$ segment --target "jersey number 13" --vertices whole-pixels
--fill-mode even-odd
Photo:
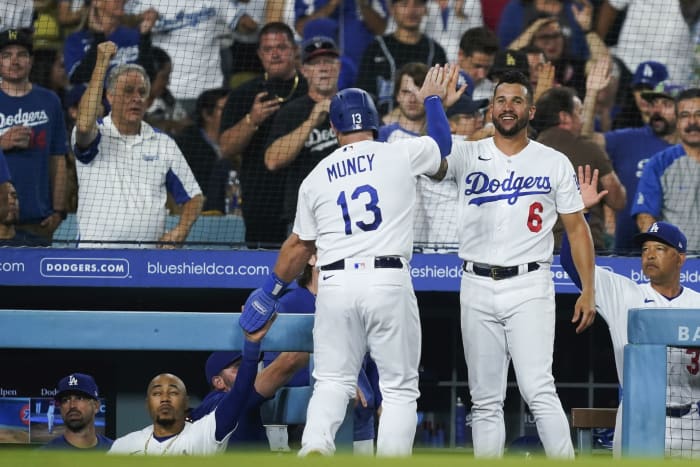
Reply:
[[[350,197],[351,201],[357,201],[362,195],[363,199],[359,202],[365,201],[368,197],[368,202],[365,203],[365,210],[373,215],[372,222],[357,221],[353,224],[363,231],[372,231],[378,228],[382,221],[382,212],[378,205],[379,200],[377,190],[370,185],[362,185],[355,188]],[[341,191],[335,203],[340,206],[345,227],[345,235],[352,235],[353,223],[349,213],[347,196],[345,191]]]

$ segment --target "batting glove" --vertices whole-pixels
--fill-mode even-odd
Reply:
[[[247,333],[254,333],[265,325],[277,311],[279,307],[278,299],[287,287],[290,284],[280,279],[276,274],[272,273],[266,280],[262,287],[252,292],[245,304],[239,320],[239,324]]]

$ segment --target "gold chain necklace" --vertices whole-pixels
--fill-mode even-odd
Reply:
[[[164,449],[160,454],[162,456],[166,455],[166,454],[171,447],[182,432],[182,431],[176,435],[172,437],[170,441]],[[148,445],[149,447],[150,440],[154,438],[154,433],[152,432],[146,442],[144,446],[144,455],[147,455]]]
[[[291,91],[290,92],[287,96],[283,98],[278,96],[275,96],[279,103],[283,103],[285,102],[293,96],[298,86],[300,80],[298,72],[295,72],[294,80]],[[268,72],[264,72],[264,81],[267,82],[269,78]]]

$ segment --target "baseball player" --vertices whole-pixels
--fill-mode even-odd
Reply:
[[[112,440],[97,432],[95,425],[95,418],[101,408],[98,393],[98,388],[92,376],[80,373],[73,373],[59,380],[57,387],[58,391],[55,396],[55,401],[51,401],[47,414],[52,426],[54,415],[54,409],[58,405],[64,426],[63,434],[55,438],[41,448],[48,450],[75,450],[108,451],[112,444]]]
[[[437,175],[458,182],[459,257],[464,259],[460,293],[462,334],[472,403],[472,431],[475,457],[502,457],[504,448],[505,432],[503,408],[509,363],[512,359],[521,394],[535,418],[539,435],[548,457],[572,458],[574,454],[568,423],[556,391],[551,369],[555,326],[554,288],[550,271],[553,248],[552,228],[559,216],[575,246],[574,260],[583,282],[582,294],[576,302],[573,323],[578,321],[577,332],[585,330],[594,320],[594,256],[591,235],[582,213],[583,205],[574,170],[566,156],[527,138],[528,124],[535,112],[529,80],[519,72],[507,72],[495,88],[492,109],[495,132],[494,137],[474,142],[455,142],[448,163],[447,173]]]
[[[375,426],[375,414],[381,403],[381,396],[378,386],[378,376],[376,370],[376,365],[368,355],[364,358],[357,381],[357,395],[355,407],[353,413],[353,455],[374,455]],[[314,254],[301,275],[297,280],[298,287],[289,287],[284,295],[279,300],[279,313],[314,313],[316,308],[316,297],[318,289],[319,270],[315,267],[316,258]],[[308,366],[298,371],[288,382],[286,386],[308,386],[310,382],[310,370]],[[263,360],[266,368],[273,366],[279,357],[277,352],[265,352]]]
[[[186,421],[185,414],[188,407],[187,389],[181,379],[171,374],[160,374],[153,378],[148,386],[146,397],[147,408],[153,421],[151,425],[116,439],[108,453],[113,454],[142,455],[199,455],[214,454],[225,450],[228,440],[238,424],[239,418],[246,413],[246,405],[252,394],[260,355],[261,342],[274,320],[275,313],[269,313],[262,320],[259,316],[251,317],[251,313],[259,315],[254,309],[247,309],[241,314],[240,323],[244,330],[245,338],[242,353],[242,360],[233,388],[228,391],[214,411],[192,423]],[[248,333],[246,323],[252,319],[259,319],[255,330]]]
[[[436,138],[422,137],[390,143],[375,142],[379,118],[370,96],[362,89],[350,88],[340,91],[332,98],[329,111],[331,123],[341,147],[319,162],[304,180],[300,188],[293,231],[283,245],[273,272],[262,287],[252,293],[245,305],[267,315],[277,310],[279,297],[315,252],[320,273],[314,330],[314,392],[309,404],[300,457],[315,452],[330,456],[335,450],[334,436],[344,417],[348,401],[355,395],[357,379],[364,355],[368,350],[377,364],[383,409],[378,431],[377,454],[385,457],[411,454],[417,419],[418,375],[421,335],[418,310],[408,266],[411,255],[416,176],[423,173],[436,174],[444,164],[441,160],[451,149],[449,126],[440,102],[456,69],[433,67],[418,94],[425,104],[429,126]]]
[[[663,222],[654,222],[646,232],[636,235],[636,240],[641,248],[642,269],[650,283],[638,284],[627,277],[599,267],[595,271],[596,308],[608,325],[612,341],[619,383],[623,382],[624,346],[628,343],[627,332],[628,310],[634,308],[700,308],[700,293],[680,285],[681,268],[686,259],[687,240],[684,234],[674,225]],[[668,348],[668,375],[666,441],[666,454],[671,455],[685,455],[700,456],[700,440],[692,439],[696,433],[700,433],[700,416],[698,409],[700,382],[699,368],[700,348]],[[606,192],[597,193],[597,170],[592,173],[587,165],[585,171],[579,166],[579,176],[585,207],[596,204]],[[568,240],[565,236],[560,255],[561,264],[578,287],[581,281],[572,264],[571,251]],[[613,450],[615,456],[621,455],[622,402],[617,414]]]

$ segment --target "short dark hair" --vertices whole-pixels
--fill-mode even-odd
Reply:
[[[211,115],[216,107],[217,102],[220,98],[228,96],[231,90],[224,88],[215,88],[213,89],[206,90],[199,95],[196,101],[194,120],[197,126],[201,128],[204,123],[204,114]]]
[[[498,37],[489,29],[485,27],[477,27],[465,31],[460,40],[460,49],[465,56],[471,56],[473,53],[478,52],[493,56],[499,49]]]
[[[494,98],[499,87],[503,84],[519,84],[525,87],[527,92],[527,99],[530,104],[534,103],[533,102],[533,89],[529,79],[522,73],[518,71],[506,71],[501,77],[498,83],[494,89]]]
[[[700,98],[700,88],[689,88],[679,93],[679,94],[676,99],[676,104],[684,100],[688,100],[696,98]]]
[[[418,88],[423,85],[426,76],[429,68],[426,64],[419,62],[410,62],[403,65],[396,74],[394,85],[394,97],[398,96],[402,78],[405,75],[411,77]]]
[[[571,88],[566,87],[550,88],[537,100],[536,105],[537,109],[534,117],[530,125],[539,132],[560,124],[559,113],[563,111],[569,114],[573,114],[574,110],[574,98],[578,96],[575,91]]]
[[[294,45],[295,45],[294,33],[290,27],[286,23],[280,22],[269,22],[262,27],[259,33],[258,38],[262,37],[264,35],[269,34],[280,33],[286,35],[289,41]],[[260,46],[260,42],[258,39],[258,49]]]

